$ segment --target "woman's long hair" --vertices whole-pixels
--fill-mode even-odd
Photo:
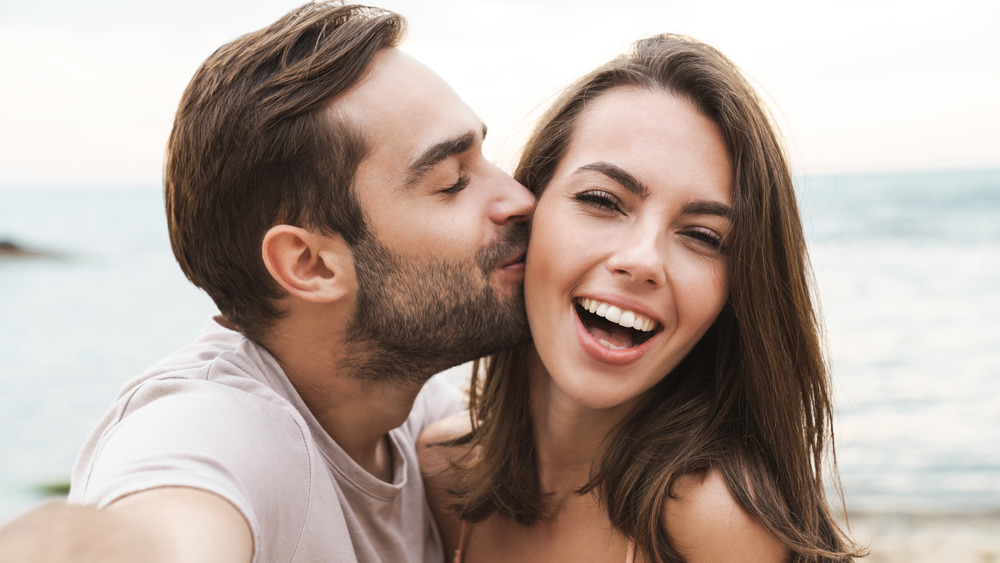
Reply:
[[[824,452],[831,453],[829,481],[839,488],[833,456],[832,413],[828,372],[821,344],[821,324],[815,309],[809,265],[792,182],[783,150],[764,106],[736,67],[714,48],[684,36],[660,35],[637,41],[629,51],[572,84],[541,120],[525,148],[514,177],[540,197],[568,147],[580,117],[590,101],[615,88],[626,87],[665,92],[689,100],[722,131],[734,166],[732,242],[729,255],[730,295],[718,319],[681,364],[659,382],[605,440],[601,455],[594,463],[591,480],[580,492],[596,492],[613,525],[653,562],[683,560],[663,528],[662,519],[674,482],[684,474],[711,469],[719,471],[739,504],[791,550],[795,561],[843,561],[859,554],[832,518],[824,487]],[[453,492],[461,518],[478,522],[496,513],[529,525],[549,516],[545,493],[540,487],[529,405],[528,349],[523,348],[492,356],[474,370],[470,401],[473,431],[453,443],[468,444],[477,454],[458,464],[461,485]]]

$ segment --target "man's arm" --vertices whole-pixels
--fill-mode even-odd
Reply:
[[[239,511],[229,502],[215,494],[197,489],[178,487],[163,487],[129,495],[100,510],[94,508],[51,502],[24,514],[0,529],[0,563],[43,562],[132,562],[136,561],[165,562],[171,561],[248,563],[252,560],[253,542],[250,527]]]

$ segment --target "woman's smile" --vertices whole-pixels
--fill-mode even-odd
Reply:
[[[575,301],[577,314],[589,333],[599,340],[606,347],[610,349],[632,348],[648,340],[659,327],[659,323],[639,313],[629,310],[624,310],[612,304],[595,299],[582,298]]]
[[[574,301],[573,309],[576,318],[575,329],[582,350],[595,361],[614,366],[628,365],[638,360],[655,344],[656,337],[662,330],[662,325],[648,316],[599,299],[587,298],[579,298]]]

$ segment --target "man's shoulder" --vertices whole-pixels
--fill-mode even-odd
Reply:
[[[183,457],[192,454],[204,460],[228,457],[230,461],[258,465],[262,459],[284,460],[289,463],[294,459],[308,459],[312,440],[307,424],[299,412],[282,396],[259,381],[234,372],[224,376],[193,373],[189,370],[163,372],[133,381],[112,405],[92,433],[81,454],[81,460],[89,454],[95,458],[130,458],[139,450],[148,451],[150,456]],[[202,370],[209,371],[216,368],[206,365]]]
[[[248,469],[256,473],[264,460],[273,460],[287,472],[289,464],[306,468],[312,446],[308,426],[296,408],[271,382],[275,378],[266,371],[280,368],[270,366],[258,356],[252,343],[237,333],[223,330],[214,335],[205,333],[194,343],[171,354],[125,385],[90,435],[79,456],[74,474],[75,487],[94,481],[114,483],[114,493],[154,483],[189,486],[200,485],[177,477],[192,474],[236,473]],[[109,493],[103,499],[112,498],[115,494]]]
[[[214,321],[210,321],[194,341],[170,353],[151,366],[137,381],[165,374],[190,377],[205,377],[211,367],[224,367],[231,363],[230,371],[252,371],[261,360],[257,346],[249,339],[240,333],[223,327]]]
[[[224,447],[232,449],[243,443],[253,443],[258,447],[278,447],[283,450],[308,448],[311,438],[308,424],[297,407],[278,386],[271,383],[274,377],[251,356],[238,348],[209,351],[197,346],[182,350],[152,367],[147,372],[127,383],[94,432],[94,447],[100,448],[100,444],[115,434],[158,436],[159,441],[183,448],[185,443],[196,443],[206,448]],[[252,457],[254,447],[244,454]]]
[[[75,467],[70,497],[71,501],[101,507],[135,493],[166,487],[181,487],[210,492],[234,505],[249,523],[255,538],[270,537],[268,530],[283,528],[298,529],[303,525],[316,469],[314,461],[319,458],[309,427],[296,407],[271,383],[273,374],[268,374],[244,338],[221,343],[201,340],[167,357],[127,384],[83,447]]]
[[[171,353],[125,384],[115,402],[132,410],[150,401],[177,394],[192,396],[200,394],[223,397],[228,396],[246,399],[252,397],[284,408],[288,402],[281,389],[283,378],[280,367],[270,356],[251,340],[234,331],[210,324],[196,341]],[[248,400],[251,405],[258,400]]]

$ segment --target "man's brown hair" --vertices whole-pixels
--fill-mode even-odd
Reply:
[[[223,315],[249,337],[259,336],[281,313],[275,302],[285,294],[265,268],[260,247],[267,230],[277,224],[291,224],[326,234],[339,234],[352,247],[366,231],[364,216],[352,191],[353,178],[368,149],[359,127],[338,115],[330,100],[361,80],[377,51],[398,45],[406,29],[403,17],[378,8],[321,1],[295,9],[271,25],[222,46],[203,63],[184,92],[167,147],[164,192],[170,238],[174,254],[186,276],[212,298]]]

